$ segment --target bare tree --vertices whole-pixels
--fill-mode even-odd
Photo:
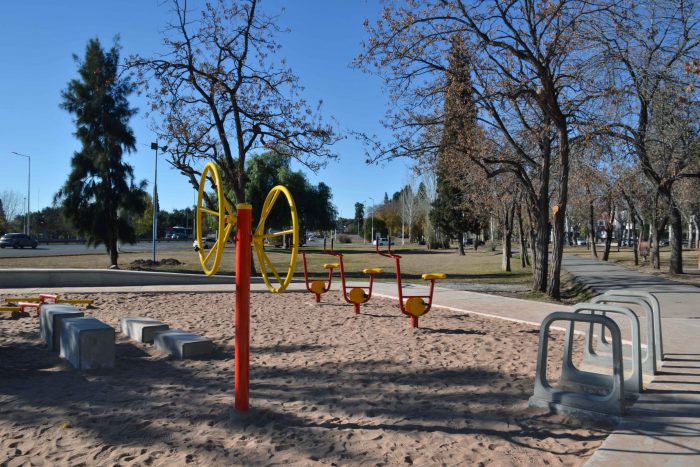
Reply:
[[[378,25],[369,27],[370,39],[358,61],[363,66],[374,66],[387,77],[397,112],[391,114],[387,123],[395,132],[394,144],[387,147],[372,146],[374,158],[434,156],[439,145],[440,128],[444,123],[442,100],[445,92],[445,75],[448,70],[449,51],[455,34],[463,37],[473,80],[472,94],[479,110],[479,118],[488,131],[497,132],[512,148],[514,157],[502,158],[470,149],[478,142],[471,140],[464,141],[464,151],[490,178],[506,172],[513,174],[522,186],[536,228],[533,288],[559,298],[561,261],[565,239],[564,224],[567,205],[571,139],[581,109],[588,97],[579,92],[586,73],[587,47],[582,28],[594,20],[601,8],[587,1],[565,0],[553,2],[479,0],[470,2],[452,0],[408,1],[407,7],[390,5]],[[551,192],[555,188],[554,242],[551,266],[549,262],[550,206]]]
[[[416,220],[417,214],[417,179],[413,176],[401,191],[400,198],[402,225],[402,246],[404,243],[404,225],[407,229],[409,244],[412,240],[412,227]]]
[[[679,209],[673,194],[673,185],[682,178],[700,177],[700,166],[693,159],[697,160],[697,151],[687,147],[688,126],[683,130],[675,123],[669,126],[669,119],[677,120],[680,113],[690,118],[693,137],[697,132],[697,121],[694,108],[697,100],[694,82],[700,73],[697,60],[699,41],[695,3],[684,0],[651,0],[643,2],[622,1],[604,19],[591,25],[593,38],[598,42],[601,73],[599,87],[604,93],[608,104],[599,114],[601,126],[611,135],[626,143],[630,151],[637,159],[644,174],[669,209],[669,221],[674,233],[669,272],[682,274],[682,223]],[[655,200],[654,213],[658,206]]]
[[[212,160],[220,166],[226,187],[232,191],[227,194],[238,202],[244,202],[246,185],[245,164],[247,156],[257,151],[268,150],[295,158],[311,168],[317,168],[326,158],[334,157],[329,148],[338,138],[331,126],[323,124],[319,115],[300,95],[301,89],[297,78],[283,60],[273,61],[280,48],[274,37],[280,30],[274,17],[261,13],[257,0],[210,0],[198,11],[189,10],[186,0],[172,0],[175,21],[167,28],[163,44],[167,53],[149,58],[138,56],[131,57],[128,64],[137,70],[142,83],[149,86],[148,91],[153,110],[160,113],[162,120],[156,130],[159,138],[165,141],[171,154],[169,162],[188,177],[193,186],[198,186],[199,166],[203,161]]]
[[[23,199],[27,199],[21,194],[12,190],[3,190],[0,194],[0,199],[4,214],[7,223],[16,223],[17,219],[23,212],[26,205]]]

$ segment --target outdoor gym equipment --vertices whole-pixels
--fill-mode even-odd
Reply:
[[[202,171],[198,192],[196,237],[199,244],[202,245],[203,213],[217,218],[217,239],[208,254],[201,249],[197,252],[205,274],[211,275],[216,272],[220,264],[228,238],[236,224],[235,317],[235,374],[234,405],[237,411],[246,411],[249,407],[249,351],[250,313],[251,245],[255,248],[264,281],[270,292],[277,293],[284,291],[291,281],[295,270],[299,244],[298,233],[298,221],[296,207],[290,192],[284,186],[275,186],[268,194],[262,207],[260,220],[256,229],[252,233],[252,205],[245,203],[236,204],[236,213],[226,200],[217,165],[208,162]],[[275,237],[280,237],[291,234],[292,238],[290,253],[291,257],[286,275],[282,278],[265,251],[265,241]],[[289,204],[291,229],[273,233],[266,233],[266,222],[276,202],[282,193]],[[216,194],[216,205],[214,210],[204,206],[207,180],[211,181]],[[277,282],[276,286],[271,285],[270,272]]]
[[[307,265],[306,252],[302,251],[301,253],[303,262],[305,284],[308,291],[315,294],[316,303],[319,303],[322,294],[330,290],[332,281],[333,270],[340,267],[340,263],[324,263],[323,268],[328,271],[327,284],[325,280],[313,280],[309,283]],[[324,236],[324,242],[323,253],[330,255],[332,254],[326,251],[326,239]]]
[[[331,239],[331,248],[330,252],[326,252],[324,242],[324,252],[338,258],[337,265],[339,269],[343,296],[346,302],[353,304],[355,314],[359,314],[361,305],[365,304],[370,300],[372,295],[374,275],[385,272],[382,268],[368,268],[362,269],[362,273],[369,276],[369,282],[368,286],[358,286],[354,287],[348,291],[346,283],[345,272],[342,253],[335,252],[334,247],[334,241]]]
[[[428,295],[404,295],[402,288],[401,270],[400,265],[401,256],[396,254],[391,251],[391,237],[389,237],[387,244],[387,252],[381,252],[379,249],[379,241],[376,242],[375,250],[380,255],[395,260],[395,271],[398,290],[398,298],[400,311],[411,318],[412,327],[418,327],[419,321],[419,317],[428,313],[431,309],[433,297],[435,281],[444,279],[448,276],[443,273],[428,273],[422,274],[421,278],[426,281],[430,281],[430,286]]]
[[[279,185],[272,188],[265,199],[261,213],[261,217],[257,227],[246,243],[251,243],[255,249],[260,265],[263,278],[267,287],[271,292],[275,293],[285,290],[291,281],[295,270],[299,244],[298,237],[298,218],[295,204],[290,192],[286,187]],[[198,244],[202,246],[203,213],[209,214],[217,218],[217,237],[208,254],[201,248],[197,251],[203,269],[206,275],[213,275],[218,270],[227,241],[234,226],[238,223],[240,227],[239,232],[243,227],[250,228],[241,224],[240,213],[245,210],[250,218],[252,206],[246,203],[238,204],[236,213],[225,198],[220,176],[216,165],[210,162],[206,164],[203,170],[198,191],[196,237]],[[274,237],[282,237],[288,235],[292,235],[289,266],[286,275],[282,278],[265,251],[265,242]],[[291,229],[272,233],[265,233],[267,220],[281,193],[286,197],[290,210]],[[214,211],[204,206],[204,201],[206,194],[206,180],[211,180],[216,191],[218,206]],[[273,287],[270,278],[270,271],[279,285]]]
[[[65,299],[55,294],[49,294],[43,293],[36,297],[8,297],[4,300],[9,304],[15,304],[15,306],[5,307],[0,307],[0,311],[19,311],[23,312],[29,309],[34,309],[36,313],[37,318],[40,313],[40,305],[44,303],[63,304],[83,305],[87,306],[91,305],[94,301],[89,299]]]

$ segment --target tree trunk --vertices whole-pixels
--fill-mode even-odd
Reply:
[[[611,248],[612,238],[612,234],[614,230],[614,226],[611,226],[609,223],[606,227],[605,232],[606,232],[605,247],[602,260],[604,261],[608,261]]]
[[[458,247],[459,255],[461,256],[465,256],[464,243],[466,238],[466,234],[462,232],[458,238]]]
[[[598,258],[596,247],[596,231],[593,201],[589,201],[589,228],[590,232],[589,235],[589,240],[591,248],[591,254],[593,258]]]
[[[655,229],[652,241],[652,250],[651,254],[652,258],[652,267],[655,269],[660,269],[660,258],[659,239],[661,231]]]
[[[110,257],[110,267],[118,268],[118,256],[119,254],[117,248],[117,243],[115,239],[111,238],[107,241],[109,243],[107,247]]]
[[[521,253],[520,257],[521,261],[521,266],[524,268],[530,265],[530,262],[528,253],[526,237],[525,233],[523,229],[522,212],[522,205],[519,205],[517,209],[518,224],[520,245]]]
[[[681,214],[675,202],[671,201],[671,206],[669,216],[670,225],[672,233],[670,245],[671,247],[671,255],[669,268],[669,272],[673,274],[683,274],[682,249],[682,244],[683,240],[682,235],[682,219]]]
[[[512,255],[512,229],[504,231],[503,235],[502,256],[502,270],[507,272],[511,272],[511,264],[510,259]]]
[[[564,219],[565,201],[560,205],[560,209],[554,217],[554,236],[552,254],[552,260],[550,265],[549,278],[547,293],[552,298],[559,300],[561,296],[560,289],[560,284],[561,264],[563,257],[563,249],[566,242],[566,236]]]
[[[635,266],[639,266],[639,257],[637,245],[636,226],[636,217],[631,210],[632,216],[632,230],[631,232],[632,246],[634,254],[634,262]]]
[[[540,206],[538,206],[536,214],[537,218],[536,234],[534,254],[533,283],[533,292],[547,292],[547,284],[549,260],[549,253],[548,248],[550,227],[548,221],[548,208],[545,197],[545,202],[539,201]]]

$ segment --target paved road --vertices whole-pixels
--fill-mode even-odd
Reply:
[[[96,248],[88,247],[83,244],[40,244],[35,250],[30,248],[18,249],[8,248],[0,249],[0,258],[34,257],[45,256],[79,255],[104,254],[104,247],[100,246]],[[157,243],[157,251],[188,250],[192,248],[192,241],[162,241]],[[140,242],[133,245],[124,245],[120,248],[122,252],[138,252],[151,251],[153,245],[149,242]]]

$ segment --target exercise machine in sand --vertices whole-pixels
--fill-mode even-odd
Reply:
[[[378,236],[375,247],[375,251],[380,255],[395,260],[395,271],[398,294],[399,308],[401,312],[411,318],[412,327],[418,327],[420,317],[428,313],[432,306],[435,281],[444,279],[448,276],[443,273],[428,273],[422,274],[421,278],[426,281],[430,282],[429,291],[427,295],[404,295],[403,290],[400,264],[401,256],[396,254],[391,251],[391,237],[388,238],[386,253],[379,250],[380,242]]]
[[[316,303],[320,303],[321,295],[329,291],[332,283],[333,270],[340,267],[340,263],[323,263],[323,268],[328,272],[327,280],[314,279],[309,282],[309,276],[307,262],[306,252],[302,251],[301,252],[303,263],[305,284],[307,291],[315,294]],[[326,238],[324,237],[323,254],[331,255],[332,254],[326,251]]]
[[[302,254],[304,265],[304,273],[307,290],[317,295],[315,300],[319,303],[321,294],[326,292],[330,289],[333,269],[338,269],[340,273],[340,278],[342,294],[345,301],[353,305],[355,314],[359,314],[361,306],[369,301],[372,295],[374,276],[385,271],[381,268],[366,268],[362,269],[362,273],[369,276],[369,281],[367,286],[355,286],[348,290],[343,259],[343,254],[334,250],[334,241],[331,239],[331,249],[326,251],[326,241],[324,238],[324,253],[338,258],[338,263],[326,263],[322,266],[328,270],[328,282],[318,280],[309,283],[307,269],[306,257],[304,251]]]
[[[61,298],[60,295],[43,293],[35,297],[9,297],[5,298],[5,302],[10,306],[4,306],[0,307],[0,312],[24,312],[30,309],[36,310],[36,316],[38,317],[40,313],[40,305],[46,303],[80,305],[88,306],[92,305],[93,300],[87,299],[69,299]]]
[[[294,200],[288,189],[279,185],[272,188],[265,199],[257,228],[252,232],[252,206],[247,203],[237,204],[235,213],[226,199],[217,166],[211,162],[206,164],[202,172],[199,187],[196,214],[196,237],[198,244],[202,245],[202,228],[205,214],[216,219],[217,240],[207,254],[202,248],[198,250],[199,259],[205,274],[212,275],[217,271],[222,259],[227,241],[235,227],[236,250],[235,279],[235,374],[234,405],[236,410],[246,411],[249,407],[250,294],[252,246],[256,252],[265,284],[271,293],[280,293],[287,288],[294,274],[299,245],[297,212]],[[272,238],[291,236],[290,257],[286,273],[280,273],[266,253],[265,246]],[[266,222],[281,194],[286,199],[289,209],[291,229],[270,233],[266,232]],[[212,192],[207,190],[207,181],[211,183]],[[204,205],[207,198],[213,209]],[[213,193],[217,199],[211,200]]]

